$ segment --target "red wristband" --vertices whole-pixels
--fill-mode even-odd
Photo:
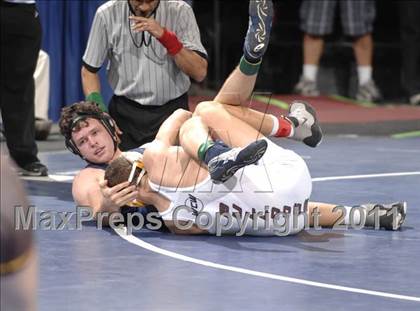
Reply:
[[[164,32],[163,34],[158,40],[167,50],[169,54],[173,56],[177,54],[183,47],[182,43],[181,43],[174,32],[169,31],[165,28],[164,27]]]

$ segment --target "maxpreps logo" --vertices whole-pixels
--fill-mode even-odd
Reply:
[[[193,211],[193,215],[196,216],[202,211],[204,206],[201,200],[190,194],[189,195],[184,204],[185,206],[190,207]]]

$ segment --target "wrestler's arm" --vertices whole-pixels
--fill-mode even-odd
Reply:
[[[199,228],[197,225],[193,224],[190,228],[186,229],[182,229],[176,226],[173,221],[165,220],[165,224],[170,231],[175,234],[180,235],[199,235],[208,234],[208,231]],[[178,220],[180,224],[184,225],[187,224],[183,222]]]
[[[78,206],[84,206],[92,208],[92,211],[96,219],[98,213],[103,212],[111,213],[120,211],[120,207],[133,200],[134,195],[136,194],[131,187],[127,187],[129,183],[122,183],[106,190],[110,192],[109,198],[105,198],[101,190],[100,183],[104,177],[104,171],[99,169],[87,168],[81,171],[74,179],[72,187],[72,193],[74,200]],[[103,224],[108,226],[108,217],[103,217]]]
[[[92,208],[92,212],[96,218],[97,213],[103,211],[102,204],[102,196],[99,185],[98,181],[100,177],[101,173],[99,170],[89,169],[84,169],[76,176],[73,182],[72,189],[72,194],[74,200],[78,206],[84,206]]]

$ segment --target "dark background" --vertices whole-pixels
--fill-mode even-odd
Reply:
[[[279,93],[291,93],[294,85],[298,81],[302,68],[302,33],[299,28],[299,9],[301,1],[291,0],[280,0],[274,1],[275,9],[275,18],[271,35],[270,45],[263,63],[257,85],[257,89]],[[206,85],[211,88],[217,88],[238,62],[241,55],[243,40],[247,27],[248,1],[219,1],[220,31],[220,64],[216,65],[215,37],[217,28],[214,17],[217,16],[214,1],[196,0],[194,4],[194,9],[202,35],[202,40],[209,53],[209,70]],[[387,0],[376,1],[377,15],[374,26],[374,79],[383,93],[386,100],[400,100],[403,96],[400,84],[399,18],[397,1]],[[326,44],[320,66],[319,81],[321,90],[347,96],[354,94],[357,81],[356,67],[351,44],[351,38],[346,37],[342,34],[340,18],[337,5],[334,33],[326,38]]]
[[[50,56],[50,97],[49,116],[54,122],[59,119],[61,108],[84,98],[80,78],[81,61],[86,45],[92,21],[96,10],[106,0],[38,0],[37,4],[40,14],[43,30],[43,48]],[[242,53],[243,38],[246,32],[248,20],[248,0],[194,0],[193,7],[200,28],[202,41],[209,54],[209,67],[207,79],[200,85],[199,92],[208,94],[203,89],[217,90],[226,77],[238,63]],[[257,90],[279,93],[291,93],[294,85],[298,80],[302,69],[302,34],[299,28],[299,9],[301,0],[274,0],[276,13],[269,48],[263,62],[257,84]],[[401,87],[400,75],[399,18],[397,0],[376,0],[377,14],[373,35],[375,43],[373,75],[387,102],[400,102],[405,100]],[[350,96],[354,93],[357,82],[355,64],[350,39],[342,35],[338,14],[336,14],[335,32],[328,37],[319,72],[319,89],[325,93]],[[107,84],[104,65],[100,72],[103,97],[106,101],[111,97],[112,91]]]

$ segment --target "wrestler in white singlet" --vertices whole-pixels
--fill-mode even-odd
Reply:
[[[283,149],[267,139],[268,143],[268,149],[257,165],[248,166],[240,170],[229,180],[222,184],[214,184],[209,177],[202,182],[191,187],[181,188],[176,188],[160,186],[149,181],[151,188],[171,201],[169,209],[159,215],[165,220],[174,220],[174,213],[180,221],[191,221],[197,225],[206,225],[209,221],[208,217],[204,215],[197,217],[200,213],[210,215],[210,221],[208,230],[210,234],[215,234],[217,229],[215,220],[217,213],[227,212],[231,214],[235,212],[239,213],[237,217],[243,220],[247,212],[252,215],[259,211],[262,217],[256,217],[256,224],[248,217],[244,234],[249,235],[283,235],[294,234],[302,230],[304,226],[304,214],[307,208],[307,201],[311,193],[312,186],[311,179],[307,166],[301,157],[291,150]],[[234,216],[231,228],[222,232],[222,234],[234,234],[240,232],[240,225]],[[283,215],[273,223],[273,217],[279,212],[291,214],[295,213],[295,217],[289,217],[289,224],[285,227]],[[228,221],[228,217],[220,216],[221,222],[225,226]],[[264,210],[268,210],[269,220],[264,222]]]

